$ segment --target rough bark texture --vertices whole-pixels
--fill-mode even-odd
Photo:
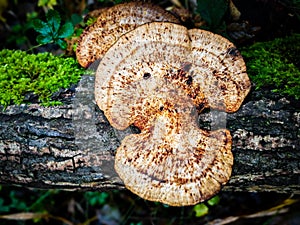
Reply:
[[[79,85],[76,97],[72,96],[63,106],[55,107],[43,107],[37,104],[16,106],[12,106],[0,111],[0,184],[15,184],[28,187],[47,188],[56,188],[72,190],[96,190],[119,189],[124,187],[113,168],[114,158],[114,152],[125,135],[132,132],[133,128],[120,132],[111,127],[100,110],[95,105],[93,99],[93,77],[85,76]],[[232,149],[235,159],[232,176],[229,182],[223,189],[229,191],[273,191],[283,193],[293,193],[300,194],[300,159],[299,142],[300,108],[298,102],[267,91],[252,91],[249,95],[240,109],[237,113],[227,115],[227,127],[231,132],[233,139],[233,145]],[[214,117],[211,111],[199,116],[200,127],[207,129],[213,128],[219,116]],[[223,119],[225,113],[220,113]]]

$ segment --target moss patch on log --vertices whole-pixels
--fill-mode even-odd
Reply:
[[[272,41],[266,42],[260,42],[256,43],[251,46],[242,48],[241,52],[246,62],[248,73],[251,79],[255,84],[257,88],[271,88],[273,91],[295,97],[296,99],[300,99],[300,34],[294,34],[284,38],[278,38]]]
[[[0,53],[0,105],[7,106],[11,104],[19,104],[28,102],[27,95],[35,95],[38,101],[47,106],[55,104],[59,104],[59,102],[51,100],[52,94],[62,89],[69,88],[72,84],[76,84],[85,70],[81,68],[74,58],[68,58],[60,56],[55,56],[50,53],[29,54],[23,51],[3,49]]]

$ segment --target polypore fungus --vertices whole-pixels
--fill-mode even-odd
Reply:
[[[130,2],[116,5],[102,12],[95,23],[87,27],[80,37],[76,50],[76,56],[80,64],[84,67],[88,67],[92,63],[103,56],[109,48],[120,36],[137,27],[143,24],[156,21],[167,21],[175,23],[180,22],[174,16],[158,6],[149,3],[135,2]]]
[[[95,96],[98,106],[103,110],[111,125],[118,129],[124,129],[133,124],[142,131],[138,134],[132,134],[124,138],[116,153],[115,160],[115,169],[127,188],[141,197],[149,200],[162,202],[174,206],[192,205],[212,197],[230,178],[233,162],[233,156],[231,150],[231,136],[229,131],[225,129],[211,131],[201,130],[196,123],[197,117],[197,112],[207,107],[233,112],[239,108],[250,88],[250,82],[246,73],[245,64],[240,54],[232,43],[220,36],[207,31],[196,29],[189,30],[180,25],[163,22],[156,22],[140,26],[120,37],[118,41],[109,49],[102,59],[96,73]]]

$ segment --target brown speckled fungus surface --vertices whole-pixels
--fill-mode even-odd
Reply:
[[[87,68],[92,63],[98,59],[102,58],[106,52],[120,36],[130,31],[143,24],[156,21],[166,21],[175,23],[179,23],[178,19],[174,17],[174,16],[158,6],[149,3],[135,2],[130,2],[116,5],[102,12],[95,23],[87,27],[81,35],[76,50],[76,56],[80,65]]]
[[[138,27],[122,36],[107,52],[102,59],[96,72],[95,95],[97,104],[103,110],[111,125],[118,129],[124,129],[133,124],[142,131],[138,134],[132,134],[124,138],[116,153],[115,162],[115,169],[127,188],[141,197],[149,200],[162,202],[174,206],[192,205],[212,197],[230,178],[233,162],[233,156],[231,150],[231,136],[229,131],[225,129],[211,131],[201,130],[197,124],[197,111],[205,107],[209,107],[230,112],[238,110],[250,88],[250,82],[246,73],[245,64],[240,54],[232,43],[220,36],[209,32],[197,29],[189,30],[182,26],[175,24],[163,22],[152,22]]]

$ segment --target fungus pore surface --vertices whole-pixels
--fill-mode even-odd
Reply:
[[[115,168],[127,188],[141,197],[149,200],[162,202],[174,206],[192,205],[212,197],[230,178],[233,162],[231,147],[232,142],[230,132],[224,128],[212,131],[201,130],[196,123],[198,112],[207,107],[234,113],[239,108],[250,89],[250,82],[246,73],[245,63],[235,46],[225,38],[207,31],[196,29],[189,30],[181,25],[164,22],[155,22],[142,25],[120,37],[116,43],[111,47],[103,57],[96,71],[95,96],[98,106],[103,110],[111,125],[118,129],[124,129],[133,124],[142,131],[138,134],[132,134],[124,138],[116,152],[115,161]]]

